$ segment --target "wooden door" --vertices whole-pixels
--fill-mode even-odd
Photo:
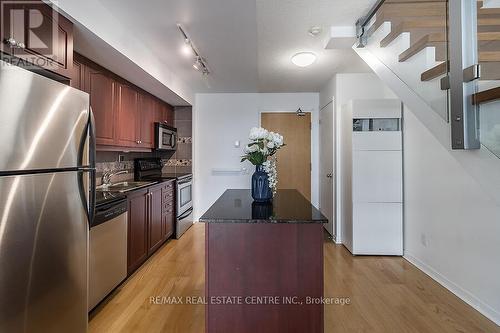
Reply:
[[[154,142],[154,125],[156,114],[156,110],[154,100],[152,96],[145,94],[140,94],[139,97],[138,115],[140,124],[140,135],[141,147],[149,148],[153,148]]]
[[[324,226],[331,236],[335,236],[335,219],[336,215],[335,202],[336,198],[335,193],[336,182],[335,181],[336,177],[334,169],[335,151],[335,143],[334,108],[334,102],[332,101],[320,110],[320,131],[319,135],[320,139],[319,146],[320,155],[319,168],[320,206],[320,210],[328,219],[328,223]]]
[[[128,231],[128,272],[129,274],[139,267],[148,257],[148,223],[147,225],[148,213],[147,197],[148,193],[146,189],[141,191],[136,191],[128,197],[128,224],[129,222]]]
[[[261,113],[261,123],[263,127],[270,131],[277,132],[284,136],[284,141],[286,145],[277,153],[278,185],[278,189],[296,189],[309,200],[311,199],[311,114],[309,113],[301,117],[297,116],[296,113]]]
[[[132,87],[121,82],[118,86],[117,130],[116,143],[118,146],[129,147],[139,147],[141,143],[140,140],[140,132],[138,118],[138,92]]]
[[[115,115],[116,109],[116,99],[115,95],[116,83],[112,78],[103,71],[86,66],[85,69],[85,79],[84,81],[85,91],[90,94],[90,103],[95,119],[96,143],[99,145],[115,145],[116,119]]]
[[[148,193],[149,197],[149,208],[150,210],[148,224],[149,234],[149,238],[148,255],[151,255],[154,251],[160,247],[164,239],[163,235],[162,220],[162,191],[161,186],[155,186],[157,187],[150,188]]]

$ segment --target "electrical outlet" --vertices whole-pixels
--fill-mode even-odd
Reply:
[[[125,156],[123,155],[118,155],[118,162],[124,162],[125,158]]]
[[[422,233],[421,236],[421,244],[425,247],[427,247],[427,239],[426,234]]]

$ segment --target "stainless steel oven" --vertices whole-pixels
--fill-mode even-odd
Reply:
[[[177,208],[176,235],[176,239],[180,238],[184,232],[192,226],[193,222],[193,197],[192,199],[193,192],[192,179],[192,175],[185,175],[187,176],[178,177],[177,182]]]
[[[169,151],[176,150],[177,146],[177,129],[173,127],[160,123],[155,123],[155,149],[158,150]]]

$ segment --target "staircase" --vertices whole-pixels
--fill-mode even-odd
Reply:
[[[448,90],[442,90],[441,79],[448,75],[449,68],[448,35],[448,0],[386,0],[365,27],[367,39],[366,48],[430,106],[444,121],[449,121]],[[477,1],[477,37],[478,57],[481,68],[480,78],[476,85],[476,93],[471,97],[474,104],[481,106],[481,138],[500,157],[500,6],[499,1],[491,0]]]

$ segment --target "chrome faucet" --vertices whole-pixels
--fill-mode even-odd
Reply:
[[[108,171],[104,172],[101,178],[102,183],[101,181],[102,186],[106,187],[110,185],[111,183],[111,179],[112,177],[117,175],[129,173],[128,172],[127,170],[122,170],[120,171]]]

